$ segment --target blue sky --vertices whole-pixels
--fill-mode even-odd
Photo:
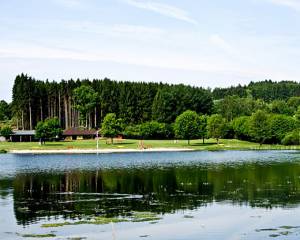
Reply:
[[[59,80],[73,78],[102,78],[107,77],[119,80],[144,81],[161,81],[171,83],[181,83],[207,87],[228,86],[266,79],[281,80],[300,80],[300,0],[190,0],[49,0],[45,1],[35,0],[0,0],[0,99],[11,100],[11,89],[15,76],[22,71],[39,79]]]

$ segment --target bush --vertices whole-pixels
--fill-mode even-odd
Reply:
[[[140,125],[139,126],[139,134],[142,138],[147,139],[167,139],[173,137],[174,133],[173,135],[172,127],[168,124],[162,123],[160,123],[156,121],[152,121],[144,123]]]
[[[5,126],[3,127],[2,127],[0,131],[0,135],[6,138],[7,140],[13,132],[11,127],[9,126]]]
[[[300,130],[294,130],[294,131],[287,134],[285,136],[282,140],[281,143],[284,145],[299,145],[300,141],[299,140],[300,137],[299,133],[300,135]]]
[[[8,152],[7,151],[3,149],[0,149],[0,154],[4,154]]]
[[[123,134],[124,138],[129,139],[139,139],[140,137],[140,125],[134,125],[132,126],[127,126],[123,132]]]

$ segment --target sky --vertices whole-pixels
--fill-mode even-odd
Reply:
[[[11,90],[16,75],[22,72],[41,80],[57,80],[75,78],[95,78],[100,79],[106,77],[117,80],[150,81],[172,83],[181,83],[212,88],[223,87],[267,79],[278,80],[300,80],[300,0],[172,0],[49,0],[45,1],[35,0],[0,0],[0,98],[11,102]]]

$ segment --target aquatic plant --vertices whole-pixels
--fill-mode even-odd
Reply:
[[[56,235],[52,233],[48,233],[50,234],[25,234],[21,235],[22,237],[27,238],[45,238],[56,237]]]

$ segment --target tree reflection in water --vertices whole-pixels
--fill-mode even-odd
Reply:
[[[300,165],[296,162],[271,162],[267,163],[257,162],[259,163],[231,164],[206,164],[191,166],[179,166],[159,168],[142,168],[110,169],[90,171],[71,171],[63,173],[51,173],[17,174],[14,178],[0,180],[1,197],[5,197],[5,190],[13,187],[14,210],[18,224],[28,224],[50,216],[72,219],[83,217],[89,215],[104,215],[110,217],[125,215],[132,211],[147,211],[159,213],[170,213],[183,209],[194,209],[216,201],[225,201],[232,204],[249,205],[253,207],[261,207],[266,208],[292,206],[300,202]]]

